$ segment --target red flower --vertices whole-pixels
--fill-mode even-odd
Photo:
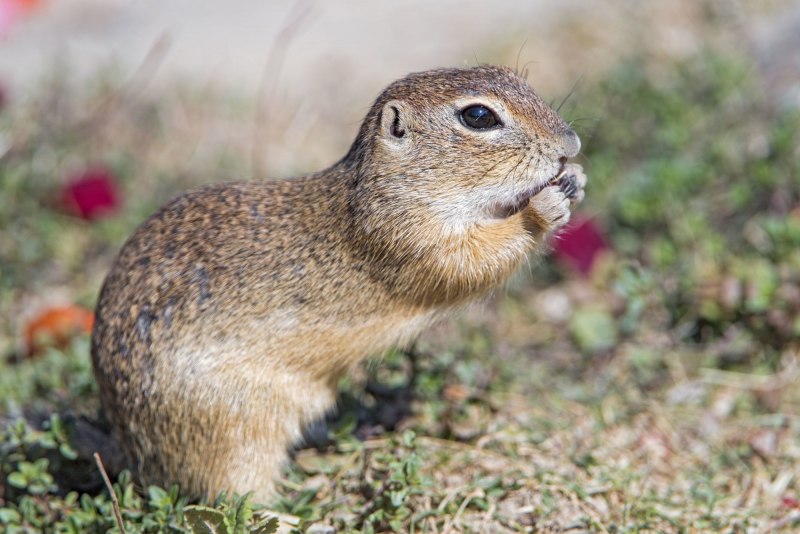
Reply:
[[[93,167],[85,170],[72,176],[61,191],[61,204],[70,213],[87,220],[95,220],[114,213],[119,208],[119,200],[115,176],[109,169],[102,167]]]
[[[796,508],[800,509],[800,501],[792,497],[786,496],[782,498],[782,502],[781,503],[783,507],[788,508]]]
[[[589,274],[595,261],[600,253],[608,248],[607,243],[601,231],[592,219],[578,219],[573,220],[563,229],[559,232],[554,241],[554,251],[557,258],[584,275]]]

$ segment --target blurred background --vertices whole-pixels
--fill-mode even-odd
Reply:
[[[280,127],[268,140],[275,170],[294,165],[302,169],[317,168],[333,136],[339,150],[350,142],[357,124],[374,97],[389,82],[409,72],[435,67],[497,62],[529,69],[531,85],[554,102],[575,89],[585,88],[622,58],[638,52],[655,54],[660,59],[680,60],[697,55],[710,42],[751,52],[776,98],[797,101],[797,58],[800,7],[789,1],[739,2],[604,2],[584,0],[518,2],[501,0],[489,6],[479,0],[425,2],[421,0],[392,5],[346,0],[335,4],[302,0],[205,2],[181,1],[170,2],[105,0],[4,0],[1,24],[0,69],[7,98],[19,101],[35,96],[43,80],[57,76],[77,87],[101,76],[135,84],[125,89],[141,98],[178,85],[196,92],[213,90],[239,100],[244,107],[265,106],[272,112],[264,127],[291,122],[288,155]],[[241,123],[238,128],[246,138],[254,125]],[[709,28],[709,18],[725,28]],[[295,156],[299,147],[307,158]]]
[[[85,466],[61,419],[98,419],[87,341],[96,295],[116,252],[133,229],[164,201],[196,185],[223,180],[295,176],[327,167],[344,155],[373,99],[385,85],[407,73],[436,67],[502,63],[528,72],[528,81],[582,136],[581,162],[590,178],[586,200],[547,258],[534,258],[503,292],[428,332],[416,346],[423,355],[413,366],[404,353],[391,354],[356,380],[380,382],[383,389],[343,386],[360,408],[343,407],[344,420],[326,448],[299,451],[275,508],[307,524],[392,530],[519,531],[544,528],[749,530],[794,530],[800,520],[800,64],[800,1],[727,1],[459,0],[392,2],[252,1],[0,0],[0,422],[17,425],[4,434],[0,456],[0,525],[51,527],[77,521],[78,531],[115,524],[101,486]],[[128,521],[182,521],[178,496],[130,494]],[[380,493],[385,473],[404,473],[392,499]],[[71,512],[70,491],[91,494],[80,520]],[[397,458],[416,458],[426,475],[413,475]],[[367,448],[351,436],[374,439]],[[409,428],[422,437],[406,440]]]

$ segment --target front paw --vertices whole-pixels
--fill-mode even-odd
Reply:
[[[581,165],[575,164],[567,164],[556,182],[560,189],[573,204],[581,202],[585,195],[584,189],[587,182],[587,178],[583,170]]]
[[[530,199],[529,209],[536,222],[536,226],[545,231],[551,231],[562,227],[569,221],[571,213],[570,208],[571,200],[563,190],[559,184],[547,187]]]

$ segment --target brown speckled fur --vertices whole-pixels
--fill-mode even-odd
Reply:
[[[443,69],[409,75],[389,86],[372,106],[349,153],[327,170],[298,179],[211,185],[176,198],[147,220],[125,244],[101,291],[92,343],[93,361],[104,407],[130,463],[144,483],[179,484],[193,496],[213,496],[221,490],[254,491],[258,500],[267,499],[290,446],[309,422],[323,415],[334,403],[339,377],[364,358],[410,340],[435,318],[500,286],[532,251],[542,248],[546,235],[569,220],[570,201],[558,187],[546,186],[517,212],[498,215],[498,207],[513,204],[526,189],[545,184],[564,169],[564,160],[578,153],[580,142],[568,127],[511,69],[490,66],[467,69]],[[480,102],[494,110],[504,126],[490,131],[472,131],[459,121],[460,109]],[[577,177],[581,199],[586,179],[579,166],[570,163],[565,169]]]

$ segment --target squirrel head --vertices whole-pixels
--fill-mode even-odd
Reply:
[[[524,79],[507,67],[482,66],[474,68],[441,69],[411,74],[387,87],[373,105],[362,125],[359,137],[347,157],[358,162],[357,187],[374,208],[382,202],[392,202],[395,215],[399,204],[413,207],[416,214],[441,224],[443,230],[459,231],[476,224],[485,224],[514,215],[558,174],[568,158],[576,156],[580,149],[580,140],[574,131],[532,90]]]

